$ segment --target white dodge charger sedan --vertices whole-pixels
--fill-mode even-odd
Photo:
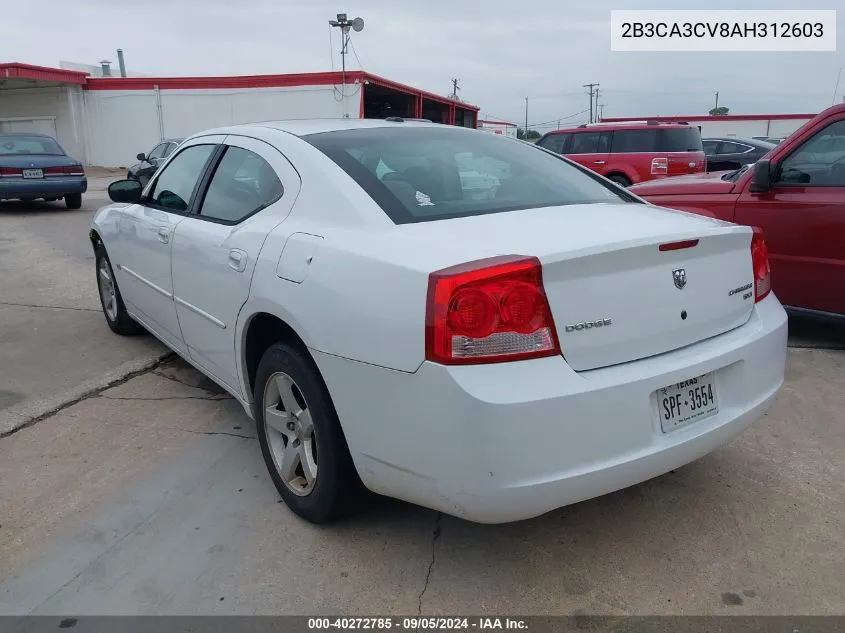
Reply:
[[[733,439],[766,411],[784,380],[787,327],[785,311],[770,290],[768,252],[763,236],[750,228],[656,207],[563,158],[519,141],[469,129],[396,119],[277,122],[215,129],[186,139],[143,189],[136,181],[117,181],[108,188],[113,203],[97,211],[90,226],[99,291],[107,324],[118,335],[147,330],[232,394],[255,421],[263,457],[279,493],[292,511],[312,522],[329,521],[358,505],[366,489],[478,522],[497,523],[523,519],[647,480],[698,458]]]

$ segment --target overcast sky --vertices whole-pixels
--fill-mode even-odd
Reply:
[[[830,105],[839,68],[845,66],[845,4],[838,0],[812,0],[800,3],[783,0],[704,0],[700,1],[562,0],[487,0],[483,2],[372,0],[149,0],[131,3],[120,0],[41,0],[36,12],[32,3],[5,1],[1,11],[0,60],[55,66],[62,60],[95,64],[106,57],[116,63],[115,48],[123,47],[129,69],[151,75],[224,75],[323,71],[339,67],[339,34],[327,24],[339,11],[366,19],[366,29],[352,35],[356,54],[348,57],[348,64],[401,82],[442,94],[449,93],[451,77],[460,78],[460,97],[481,107],[482,115],[524,123],[526,95],[528,99],[530,124],[558,119],[577,124],[587,119],[588,97],[582,83],[600,82],[605,116],[635,116],[706,113],[713,106],[715,90],[732,113],[816,112]],[[812,9],[838,9],[838,53],[610,53],[609,30],[610,9],[721,8],[797,9],[799,4]],[[845,89],[845,71],[835,100],[841,103]]]

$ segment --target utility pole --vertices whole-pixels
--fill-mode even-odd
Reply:
[[[715,110],[718,110],[719,93],[717,90],[715,93]]]
[[[832,102],[831,105],[835,105],[836,96],[843,68],[842,70],[841,66],[838,71],[837,77],[834,89]],[[845,102],[845,96],[842,101]]]
[[[589,88],[590,106],[590,111],[589,122],[592,123],[594,122],[594,118],[593,99],[594,94],[597,95],[599,83],[590,83],[582,86],[582,87]]]
[[[350,30],[360,32],[364,27],[364,20],[359,17],[349,21],[346,13],[339,13],[336,20],[329,20],[330,27],[339,28],[341,33],[341,50],[340,52],[342,60],[342,80],[341,92],[344,109],[346,108],[346,96],[345,92],[346,78],[346,66],[345,61],[350,39]],[[349,115],[345,111],[344,118],[348,118]]]
[[[452,78],[451,80],[453,88],[452,91],[452,96],[456,101],[458,98],[457,94],[460,89],[459,82],[457,78]]]
[[[599,119],[600,122],[603,117],[603,109],[605,106],[605,104],[598,104],[599,112],[598,121]]]
[[[525,129],[524,140],[529,140],[527,139],[528,133],[528,98],[527,96],[523,99],[525,99]]]

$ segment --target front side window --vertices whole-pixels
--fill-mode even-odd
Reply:
[[[40,154],[51,155],[63,155],[64,153],[55,140],[48,137],[37,136],[15,135],[6,136],[0,135],[0,155],[19,154],[23,154],[36,155]]]
[[[562,133],[560,134],[550,134],[546,136],[538,142],[538,145],[554,152],[561,154],[565,151],[567,140],[570,138],[571,134]]]
[[[177,143],[171,142],[166,144],[165,150],[162,157],[165,158],[169,157],[177,147]]]
[[[785,184],[798,184],[814,186],[845,186],[845,120],[841,120],[828,125],[804,143],[783,161],[779,170],[778,182]]]
[[[283,187],[275,171],[263,158],[252,152],[238,147],[230,146],[226,150],[214,173],[200,209],[200,216],[228,223],[236,223],[277,201],[283,195]]]
[[[205,166],[216,145],[195,145],[187,148],[174,157],[157,178],[149,195],[149,203],[171,211],[183,212],[187,210],[194,191]]]
[[[153,148],[150,152],[148,156],[150,160],[163,158],[167,144],[165,143],[161,143]]]
[[[710,156],[718,153],[718,149],[721,141],[713,140],[705,140],[707,141],[702,141],[703,149],[706,155]]]
[[[396,224],[479,215],[541,207],[591,203],[637,202],[634,198],[607,188],[600,179],[551,154],[531,145],[491,134],[456,128],[437,129],[433,127],[352,129],[308,135],[303,138],[325,154],[357,182]]]

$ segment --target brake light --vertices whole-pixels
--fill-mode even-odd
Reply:
[[[20,168],[0,167],[0,176],[22,177],[24,171]]]
[[[84,175],[84,171],[81,165],[73,165],[71,166],[60,166],[48,167],[44,169],[44,175]]]
[[[651,175],[664,175],[668,174],[668,158],[664,157],[660,158],[653,158],[651,165]]]
[[[754,226],[751,244],[752,263],[754,276],[755,302],[759,302],[767,296],[771,289],[771,274],[770,269],[768,247],[764,237],[762,229]]]
[[[431,273],[429,277],[425,339],[427,360],[449,365],[491,363],[560,355],[560,348],[549,305],[542,282],[542,268],[538,258],[511,255],[490,258],[458,265]]]
[[[690,240],[685,240],[676,242],[664,243],[659,245],[659,251],[663,252],[668,251],[680,250],[695,247],[699,243],[699,239],[694,239]]]

